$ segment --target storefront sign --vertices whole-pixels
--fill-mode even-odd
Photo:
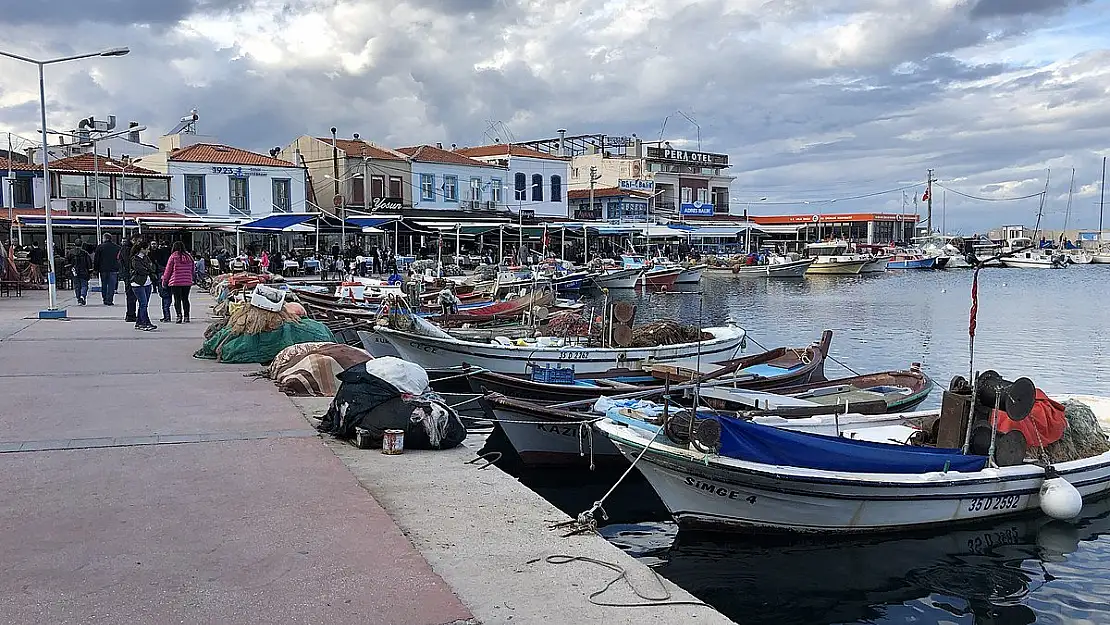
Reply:
[[[575,220],[597,220],[599,217],[598,210],[589,208],[587,205],[582,205],[581,207],[575,208],[573,215]]]
[[[403,199],[399,198],[373,198],[371,202],[371,206],[373,210],[400,211],[403,206]]]
[[[224,174],[236,177],[259,176],[268,176],[268,173],[262,169],[257,167],[221,166],[213,166],[211,169],[213,174]]]
[[[682,203],[680,206],[680,215],[699,216],[713,216],[715,213],[713,204],[705,203],[698,201],[691,203]]]
[[[654,191],[655,184],[653,180],[627,179],[620,179],[618,182],[618,188],[622,190],[650,191]]]
[[[535,211],[532,209],[521,209],[519,212],[520,218],[522,219],[535,220]]]
[[[693,164],[717,166],[728,166],[728,156],[723,154],[707,153],[669,148],[648,147],[646,150],[646,157],[650,160],[660,160]]]
[[[648,217],[648,205],[646,201],[633,201],[625,200],[620,202],[616,208],[616,216],[612,208],[610,210],[610,220],[622,222],[646,222]]]
[[[633,139],[627,136],[606,136],[604,140],[605,147],[629,147],[633,145]]]
[[[96,215],[96,200],[92,199],[82,200],[78,200],[70,199],[67,205],[69,215]],[[116,213],[116,204],[115,200],[106,200],[102,199],[100,202],[102,216],[114,216]]]

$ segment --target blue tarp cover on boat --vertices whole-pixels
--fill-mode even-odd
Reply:
[[[961,454],[959,450],[896,445],[818,435],[775,428],[743,421],[732,417],[717,416],[722,429],[720,455],[740,460],[779,466],[785,466],[844,472],[916,474],[946,470],[965,472],[975,472],[984,469],[986,457]]]

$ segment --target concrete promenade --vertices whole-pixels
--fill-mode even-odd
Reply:
[[[467,464],[482,441],[473,436],[460,449],[389,456],[316,436],[312,418],[328,406],[327,398],[286,398],[268,380],[243,376],[260,369],[192,359],[207,323],[209,298],[195,295],[192,325],[160,324],[159,332],[139,332],[123,320],[122,295],[114,307],[101,306],[99,293],[90,293],[90,306],[76,307],[70,294],[61,294],[71,321],[38,321],[35,316],[46,300],[46,292],[28,292],[21,298],[0,297],[0,596],[0,624],[309,623],[387,625],[677,624],[727,625],[732,622],[673,584],[661,581],[640,563],[595,534],[563,538],[565,515],[503,471]],[[590,596],[615,579],[619,570],[626,576],[591,603]],[[581,559],[559,564],[545,559],[559,554]],[[658,606],[644,596],[686,603]]]
[[[205,327],[207,299],[197,296],[192,325],[161,324],[159,332],[142,333],[123,321],[122,295],[114,307],[102,306],[99,293],[90,293],[89,307],[75,307],[71,294],[61,293],[72,321],[30,320],[46,302],[46,293],[30,291],[21,298],[0,298],[0,598],[0,624],[295,623],[433,625],[468,621],[472,615],[332,452],[320,442],[294,405],[267,381],[245,379],[241,373],[258,370],[191,359]]]

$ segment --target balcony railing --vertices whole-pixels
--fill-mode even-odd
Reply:
[[[249,204],[245,198],[241,198],[239,199],[232,199],[229,203],[229,214],[235,214],[249,216],[251,212]]]

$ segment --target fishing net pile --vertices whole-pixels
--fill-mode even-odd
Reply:
[[[279,390],[290,396],[335,396],[340,384],[338,375],[349,368],[366,362],[372,358],[365,350],[345,344],[321,342],[313,342],[292,345],[280,351],[266,371],[268,377],[276,382]]]
[[[693,342],[712,339],[714,336],[694,326],[685,326],[671,320],[666,320],[649,323],[633,329],[629,347],[651,347],[659,345],[669,345]]]
[[[420,260],[412,263],[410,266],[411,271],[416,274],[424,274],[428,269],[435,273],[437,272],[438,263],[434,260]],[[443,266],[442,276],[462,276],[466,274],[458,265],[445,263]]]
[[[357,429],[364,430],[371,441],[379,445],[387,429],[399,429],[405,432],[405,447],[413,449],[448,449],[458,446],[466,437],[466,430],[456,412],[444,403],[440,397],[431,391],[426,371],[417,365],[394,357],[386,357],[371,360],[349,368],[338,375],[341,384],[329,409],[317,427],[318,431],[343,439],[353,439]]]
[[[601,330],[602,323],[596,323],[591,327],[589,318],[579,313],[570,311],[563,311],[552,314],[541,328],[541,335],[559,337],[599,335]]]
[[[1051,462],[1056,463],[1088,458],[1110,451],[1110,445],[1097,417],[1088,405],[1075,399],[1064,402],[1067,425],[1061,438],[1045,447],[1045,452]]]
[[[476,274],[481,281],[490,281],[496,279],[499,273],[499,268],[497,265],[483,264],[476,268]]]
[[[266,364],[272,362],[280,351],[291,345],[308,342],[335,342],[334,337],[328,328],[319,322],[302,316],[305,309],[298,304],[286,303],[277,311],[266,310],[246,303],[233,301],[229,305],[229,317],[225,320],[217,320],[205,332],[205,342],[194,355],[198,358],[215,360],[226,363],[253,363]]]

